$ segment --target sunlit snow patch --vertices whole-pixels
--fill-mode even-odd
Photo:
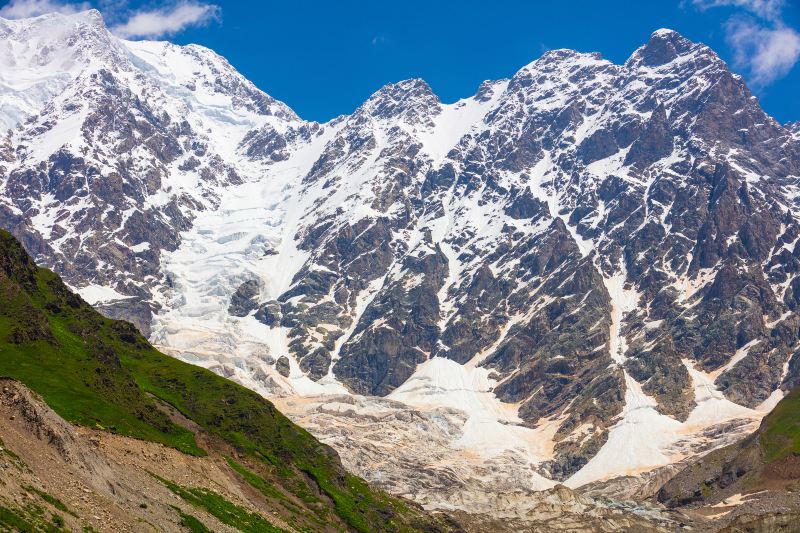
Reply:
[[[131,298],[130,296],[124,295],[109,287],[93,284],[77,289],[78,294],[89,304],[94,305],[123,300]]]
[[[552,437],[555,430],[554,425],[544,425],[534,430],[520,425],[522,421],[517,414],[518,405],[503,403],[492,393],[493,381],[489,377],[489,371],[484,368],[470,368],[448,359],[435,357],[419,365],[414,374],[404,383],[387,397],[422,410],[446,407],[463,411],[468,416],[461,437],[453,443],[453,448],[472,451],[486,458],[491,458],[505,451],[514,449],[524,451],[531,462],[540,462],[552,458]],[[535,480],[536,489],[553,486],[554,482],[541,477]]]
[[[644,393],[640,384],[625,373],[626,385],[625,406],[620,421],[610,428],[607,442],[595,456],[579,471],[567,480],[566,486],[577,487],[595,481],[626,475],[634,475],[661,467],[684,458],[686,453],[678,444],[687,439],[696,440],[704,429],[712,425],[735,420],[742,420],[741,428],[753,429],[764,413],[738,405],[725,398],[721,391],[716,388],[710,375],[696,369],[689,360],[683,360],[692,380],[696,405],[684,423],[658,412],[656,401]],[[738,431],[731,436],[739,435]]]

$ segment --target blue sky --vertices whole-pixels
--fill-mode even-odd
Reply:
[[[345,1],[241,2],[180,0],[172,3],[132,2],[117,0],[62,2],[55,0],[13,0],[0,9],[0,16],[22,15],[49,9],[71,10],[91,6],[101,9],[109,26],[119,34],[133,38],[167,38],[180,44],[197,43],[213,48],[262,89],[291,106],[303,118],[323,121],[351,111],[385,83],[418,76],[426,80],[443,101],[449,102],[473,94],[482,80],[508,77],[550,48],[571,48],[583,51],[597,51],[614,62],[621,63],[656,30],[666,26],[713,47],[736,71],[744,75],[765,109],[782,122],[800,119],[800,0],[698,0],[616,1],[562,0],[558,2],[509,1]]]

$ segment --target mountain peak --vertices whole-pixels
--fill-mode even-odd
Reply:
[[[428,83],[423,78],[412,78],[401,81],[387,84],[382,87],[374,95],[389,94],[407,94],[414,95],[427,93],[432,95],[434,94]]]
[[[96,9],[89,9],[84,11],[73,13],[62,13],[56,12],[48,13],[36,16],[16,19],[7,19],[0,16],[0,19],[3,23],[18,26],[34,26],[45,25],[49,22],[56,22],[61,24],[68,23],[81,23],[97,27],[105,28],[105,22],[101,13]]]
[[[595,66],[599,63],[608,63],[599,52],[582,52],[570,49],[561,48],[563,49],[553,49],[545,51],[539,58],[521,68],[515,75],[514,78],[534,72],[544,70],[559,70],[565,66],[569,68],[572,66]]]
[[[584,59],[594,61],[599,61],[603,59],[601,54],[598,52],[580,52],[575,50],[562,48],[563,49],[551,49],[544,52],[538,61],[551,62],[551,61],[580,60]]]
[[[77,22],[84,22],[96,25],[105,27],[105,22],[103,17],[99,10],[95,9],[88,9],[88,10],[65,16]]]
[[[125,55],[116,40],[107,29],[100,13],[96,10],[90,10],[72,14],[52,13],[30,18],[9,20],[0,19],[0,84],[6,89],[0,97],[4,112],[0,118],[0,129],[12,128],[40,110],[43,104],[53,96],[60,93],[68,83],[82,72],[102,64],[118,64]]]
[[[648,42],[634,53],[631,59],[636,59],[643,65],[654,67],[670,63],[678,57],[686,54],[692,51],[696,45],[676,31],[669,29],[661,28],[652,33]]]
[[[441,102],[426,81],[420,78],[414,78],[387,84],[373,94],[361,107],[374,117],[389,118],[405,115],[411,110],[422,107],[427,108],[438,106]]]
[[[679,38],[684,38],[681,34],[675,30],[668,28],[661,28],[656,30],[651,34],[650,39],[657,38],[664,38],[668,39]]]
[[[518,89],[541,85],[543,80],[542,76],[556,83],[571,79],[575,76],[582,79],[593,76],[592,72],[608,68],[614,68],[611,63],[596,52],[588,53],[567,49],[556,49],[546,51],[542,56],[520,69],[510,80],[509,89],[513,91]]]

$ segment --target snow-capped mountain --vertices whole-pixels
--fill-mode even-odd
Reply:
[[[282,127],[300,120],[286,106],[269,98],[233,70],[223,58],[200,46],[177,47],[169,43],[123,42],[109,34],[98,11],[90,11],[76,15],[50,15],[24,20],[0,20],[3,69],[0,95],[4,125],[8,127],[0,169],[5,191],[0,217],[5,227],[17,228],[30,250],[59,268],[66,279],[84,288],[84,295],[94,303],[131,296],[124,313],[146,331],[149,324],[153,287],[165,280],[159,269],[160,252],[176,248],[180,240],[177,233],[190,227],[191,213],[219,204],[218,188],[243,181],[233,163],[236,144],[245,133],[255,128]]]
[[[540,489],[564,480],[571,486],[652,470],[729,441],[748,431],[800,379],[800,224],[800,144],[796,127],[783,127],[764,113],[745,85],[710,48],[660,29],[622,65],[571,50],[551,50],[507,80],[485,82],[472,97],[445,105],[422,79],[386,85],[351,114],[324,124],[303,121],[284,105],[255,88],[220,57],[203,47],[119,40],[107,32],[97,12],[0,22],[3,71],[0,107],[10,131],[0,145],[1,225],[12,230],[32,253],[109,314],[132,320],[166,351],[225,374],[264,394],[287,397],[284,408],[340,450],[349,467],[390,488],[411,490],[408,480],[431,468],[430,502],[466,503],[451,488],[473,482],[488,491]],[[428,454],[413,447],[422,438],[429,439]]]

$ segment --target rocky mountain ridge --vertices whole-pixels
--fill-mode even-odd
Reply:
[[[17,104],[18,94],[0,94],[3,107],[13,105],[22,118],[4,141],[0,174],[3,185],[1,224],[14,232],[31,252],[109,314],[132,320],[167,352],[228,376],[263,394],[291,397],[364,394],[358,409],[342,411],[339,427],[310,412],[295,412],[321,434],[336,426],[342,434],[324,436],[355,459],[360,441],[398,435],[390,420],[371,436],[356,421],[374,406],[418,412],[428,425],[447,419],[442,438],[457,463],[467,453],[532,469],[525,488],[546,488],[561,480],[572,486],[649,470],[734,440],[749,431],[796,382],[800,341],[800,245],[800,145],[793,127],[783,127],[765,114],[745,85],[712,50],[669,30],[659,30],[622,65],[570,50],[551,50],[507,80],[483,83],[475,96],[445,105],[423,80],[407,80],[381,88],[351,115],[323,124],[304,121],[241,77],[223,59],[202,47],[116,40],[93,13],[4,22],[4,44],[26,39],[56,19],[73,30],[66,43],[113,42],[108,56],[83,61],[77,44],[68,82],[50,83],[40,106]],[[371,464],[364,476],[387,477]]]

